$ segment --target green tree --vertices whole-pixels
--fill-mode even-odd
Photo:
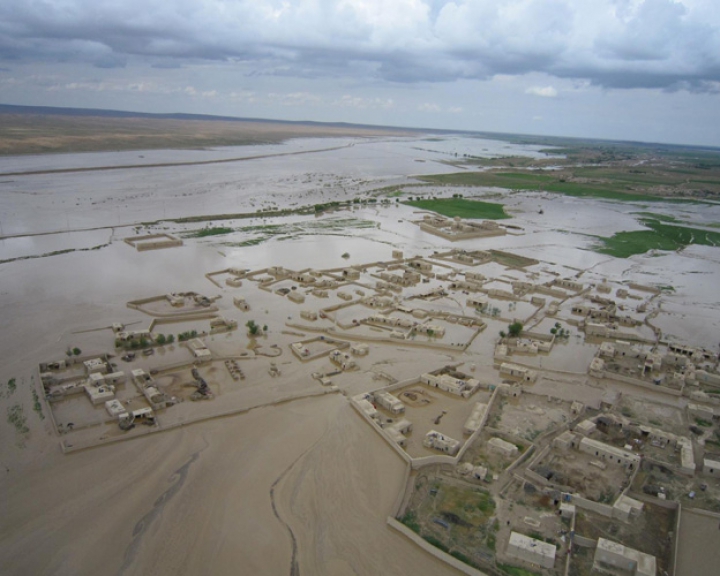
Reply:
[[[166,342],[169,344],[170,344],[174,343],[175,339],[174,335],[171,334],[167,336]]]
[[[508,331],[510,336],[513,337],[519,337],[522,332],[523,328],[523,324],[519,322],[514,322],[508,326]]]
[[[79,356],[82,352],[78,347],[74,347],[72,351],[72,352],[75,356]]]
[[[258,331],[259,331],[259,327],[253,320],[249,320],[246,324],[247,330],[248,328],[248,333],[253,336],[257,335]]]
[[[164,334],[159,334],[156,338],[156,343],[160,345],[164,345],[167,341],[167,340]]]

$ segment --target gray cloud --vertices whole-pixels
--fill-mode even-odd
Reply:
[[[359,75],[398,83],[441,82],[538,72],[562,78],[588,79],[594,85],[612,88],[652,88],[712,91],[720,79],[720,13],[713,0],[596,0],[588,3],[571,0],[347,0],[342,1],[218,0],[160,0],[152,3],[127,0],[122,3],[106,3],[101,0],[5,0],[0,6],[0,61],[78,61],[101,67],[124,67],[129,57],[145,57],[154,68],[173,68],[195,60],[256,63],[256,73],[304,78]]]

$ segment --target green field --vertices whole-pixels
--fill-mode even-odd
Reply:
[[[503,204],[464,199],[462,198],[448,198],[446,199],[416,200],[402,202],[404,204],[438,213],[448,217],[454,217],[458,216],[462,218],[473,219],[487,219],[494,220],[511,218],[505,213]]]
[[[649,229],[645,230],[615,233],[612,237],[606,238],[600,237],[601,245],[597,248],[598,252],[621,258],[626,258],[636,254],[643,254],[652,249],[671,251],[678,250],[692,244],[711,246],[720,246],[720,233],[682,226],[666,224],[655,219],[647,218],[640,221]]]
[[[634,181],[631,186],[629,182],[621,179],[618,174],[616,178],[609,178],[609,172],[604,173],[601,179],[586,182],[568,181],[562,175],[533,172],[461,172],[457,173],[422,176],[417,178],[423,182],[461,187],[466,186],[481,186],[502,188],[514,190],[539,191],[553,192],[576,197],[591,197],[618,201],[647,202],[698,202],[698,200],[687,198],[671,198],[629,190],[631,188],[638,190],[649,187],[652,183],[641,184]]]

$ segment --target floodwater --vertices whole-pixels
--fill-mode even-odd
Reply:
[[[0,491],[9,495],[1,506],[11,525],[0,526],[0,573],[92,574],[108,567],[117,574],[235,574],[240,563],[256,574],[287,571],[293,555],[288,525],[296,538],[301,573],[412,573],[420,576],[455,573],[384,527],[404,480],[403,464],[353,412],[342,395],[305,400],[67,456],[61,455],[47,421],[39,421],[31,407],[30,387],[39,361],[61,357],[69,345],[91,350],[106,341],[113,321],[146,326],[148,317],[126,307],[126,301],[170,292],[194,290],[211,297],[223,293],[203,275],[232,266],[254,269],[277,265],[294,269],[337,267],[389,259],[393,248],[422,257],[454,248],[507,250],[542,261],[533,270],[543,279],[581,275],[582,282],[630,281],[674,288],[659,297],[662,312],[653,321],[669,338],[714,349],[720,333],[720,248],[692,246],[679,253],[651,253],[620,260],[591,251],[597,237],[639,228],[634,211],[676,214],[700,223],[720,222],[720,206],[625,203],[486,189],[461,189],[462,194],[504,203],[518,229],[504,236],[453,243],[423,232],[410,221],[422,217],[413,208],[397,204],[365,206],[320,216],[224,220],[181,225],[167,220],[179,216],[251,212],[357,197],[379,187],[411,183],[413,175],[459,170],[444,163],[460,155],[544,155],[535,148],[465,137],[372,139],[305,139],[269,146],[205,150],[77,154],[0,159],[0,173],[246,157],[263,154],[265,158],[228,163],[0,177],[0,351],[0,383],[16,376],[20,387],[14,396],[0,399],[3,409],[22,400],[31,434],[23,441],[6,421],[0,422]],[[162,231],[182,235],[208,225],[233,227],[232,234],[186,239],[184,247],[139,253],[121,240],[139,233]],[[453,356],[379,351],[382,367],[405,377],[452,360]],[[475,340],[467,353],[490,362],[493,338],[507,323],[488,319],[488,329]],[[573,342],[558,348],[564,370],[579,372],[589,356],[573,334]],[[378,386],[367,373],[358,373],[347,389],[357,393]],[[456,191],[437,186],[409,189],[449,196]],[[258,397],[282,391],[275,384],[252,391]],[[256,310],[271,313],[271,295]],[[498,271],[496,263],[478,267],[478,272]],[[313,149],[302,155],[269,156]],[[444,304],[462,310],[465,301]],[[303,390],[314,384],[302,379]]]
[[[163,219],[180,216],[250,212],[266,207],[283,208],[354,197],[383,186],[412,182],[412,175],[458,170],[443,163],[465,154],[478,156],[509,155],[545,156],[537,148],[466,137],[441,138],[299,139],[276,145],[181,151],[157,151],[16,157],[0,158],[0,172],[100,166],[120,166],[135,163],[139,154],[149,163],[247,157],[264,154],[270,157],[234,163],[17,176],[0,179],[0,236],[21,235],[0,239],[0,308],[5,328],[0,343],[12,359],[22,352],[31,359],[40,343],[56,345],[71,328],[123,319],[126,300],[177,290],[209,291],[203,273],[232,266],[254,269],[271,265],[327,268],[387,259],[393,247],[418,256],[454,248],[510,250],[542,261],[536,270],[566,276],[582,273],[583,281],[632,281],[675,288],[662,296],[662,314],[653,322],[669,336],[698,345],[715,345],[720,324],[720,308],[715,288],[720,280],[720,253],[717,248],[692,246],[679,253],[651,253],[620,260],[591,251],[598,237],[641,228],[635,212],[652,211],[703,223],[720,222],[720,206],[617,202],[492,189],[462,188],[463,195],[503,202],[517,229],[505,236],[453,243],[423,232],[410,221],[421,217],[414,209],[398,204],[359,207],[317,217],[254,218],[180,225]],[[180,234],[212,225],[234,228],[233,234],[186,240],[184,248],[138,253],[119,240],[137,233],[164,231]],[[424,187],[416,190],[449,196],[455,189]],[[317,152],[300,155],[271,156],[309,150]],[[140,223],[159,221],[158,225],[142,228]]]

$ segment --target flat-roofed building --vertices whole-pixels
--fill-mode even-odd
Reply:
[[[393,414],[399,414],[405,412],[405,405],[396,397],[388,392],[377,392],[373,395],[376,403]]]
[[[618,448],[584,436],[581,440],[578,447],[581,452],[594,456],[598,456],[602,459],[617,463],[629,469],[634,469],[639,465],[641,458],[639,455],[621,448]]]
[[[603,565],[622,570],[626,573],[635,576],[656,576],[657,571],[656,566],[656,559],[653,555],[646,554],[612,541],[599,537],[594,558],[593,569],[598,571],[602,570]]]
[[[423,441],[423,445],[428,448],[431,448],[454,456],[460,448],[461,442],[432,429],[426,435]]]
[[[517,446],[498,437],[494,437],[488,441],[488,447],[492,450],[501,454],[506,457],[512,457],[518,454],[519,450]]]
[[[512,530],[508,544],[507,554],[512,557],[550,569],[554,568],[556,552],[556,546],[519,533]]]

